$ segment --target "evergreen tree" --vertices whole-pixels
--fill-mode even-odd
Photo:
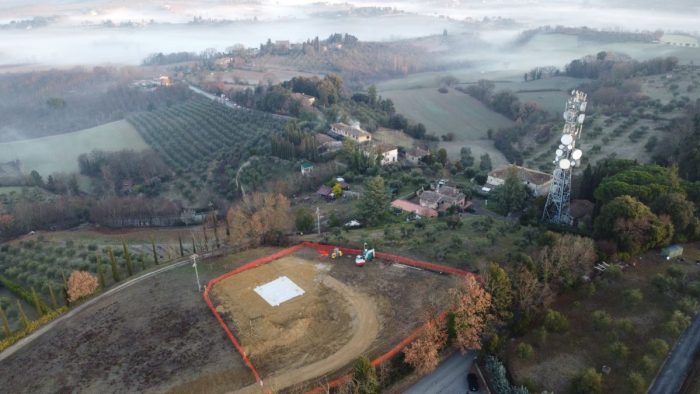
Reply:
[[[389,200],[389,196],[386,190],[384,181],[381,175],[368,180],[366,184],[366,189],[359,202],[360,215],[367,224],[374,225],[379,224],[388,211],[390,203]]]
[[[114,255],[113,251],[111,247],[109,247],[108,250],[108,254],[110,261],[112,276],[115,283],[120,281],[120,276],[116,259]]]
[[[134,274],[131,256],[126,241],[123,241],[122,243],[124,255],[125,257],[128,274],[130,277]]]
[[[101,289],[105,289],[106,287],[106,277],[105,279],[103,268],[101,264],[98,264],[97,267],[99,284]]]
[[[0,319],[2,319],[3,329],[4,334],[6,338],[10,336],[11,332],[8,319],[2,307],[0,307]]]
[[[205,251],[207,251],[209,250],[208,239],[208,235],[206,229],[206,224],[202,227],[204,238],[204,245]]]
[[[145,256],[142,252],[139,257],[141,262],[141,266],[142,270],[144,270],[146,269],[145,260]]]
[[[378,394],[380,390],[375,368],[371,363],[368,357],[364,356],[360,356],[353,366],[352,379],[354,388],[354,392],[364,394]]]
[[[20,320],[22,323],[25,329],[29,327],[29,321],[23,308],[21,302],[17,299],[17,304]]]
[[[58,309],[59,306],[54,292],[52,286],[50,282],[48,282],[47,285],[49,290],[52,306],[54,309]]]
[[[62,292],[64,299],[64,304],[67,305],[69,304],[68,284],[68,282],[63,271],[61,271],[61,273],[63,281],[63,285]]]
[[[156,248],[155,242],[153,238],[151,238],[152,250],[154,264],[157,265],[159,264],[157,251]]]
[[[33,287],[31,287],[32,299],[33,305],[37,313],[37,314],[42,315],[45,313],[44,308],[42,308],[41,302],[37,293]]]
[[[196,244],[195,239],[193,234],[192,239],[192,247],[193,253],[197,254]]]
[[[491,159],[488,153],[484,154],[484,155],[480,156],[480,170],[483,171],[487,172],[492,170],[492,164]]]
[[[519,178],[515,167],[511,167],[508,171],[504,183],[490,192],[491,198],[496,204],[496,210],[503,215],[507,215],[513,212],[517,212],[521,211],[526,207],[531,195],[529,191]]]
[[[184,257],[184,250],[181,236],[178,236],[179,245],[180,255],[182,257]]]

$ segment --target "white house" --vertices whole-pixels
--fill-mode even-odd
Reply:
[[[380,164],[385,165],[398,162],[398,148],[395,146],[383,143],[375,142],[365,146],[363,149],[364,154],[368,156],[372,155],[381,156]]]
[[[514,168],[518,177],[532,192],[534,196],[542,196],[548,194],[552,178],[552,175],[539,171],[523,167],[512,165],[508,165],[489,172],[485,186],[482,190],[489,189],[489,191],[496,187],[504,184],[509,171]]]
[[[359,127],[351,126],[344,123],[335,123],[331,125],[331,132],[332,132],[345,138],[351,139],[359,143],[368,142],[372,140],[372,135],[368,132],[364,130]]]

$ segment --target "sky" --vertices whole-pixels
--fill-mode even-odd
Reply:
[[[325,37],[334,32],[355,34],[362,40],[387,40],[439,34],[444,28],[456,33],[465,29],[462,20],[500,17],[515,19],[521,27],[482,32],[485,39],[501,45],[524,29],[546,25],[585,26],[607,29],[683,31],[700,35],[700,2],[688,0],[672,0],[661,2],[649,0],[501,0],[366,1],[358,0],[316,2],[296,0],[255,1],[207,0],[162,0],[149,2],[130,0],[1,0],[0,5],[0,23],[42,16],[57,17],[51,26],[33,29],[0,29],[0,65],[25,64],[65,65],[84,64],[136,64],[153,52],[201,51],[207,48],[220,50],[237,43],[255,47],[268,39],[302,41],[315,36]],[[327,14],[353,7],[372,6],[390,7],[410,14],[364,18],[354,17],[329,18]],[[133,28],[107,28],[99,25],[108,19],[115,23],[126,22],[157,21],[159,25]],[[239,22],[220,26],[195,26],[186,24],[195,17],[232,20]],[[316,16],[320,12],[327,13],[322,17]]]

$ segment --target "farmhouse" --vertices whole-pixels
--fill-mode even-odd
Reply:
[[[542,196],[548,193],[552,178],[551,174],[549,174],[535,170],[513,165],[505,166],[492,171],[488,175],[487,180],[483,190],[490,190],[505,183],[506,178],[509,170],[515,169],[518,177],[532,192],[534,196]]]
[[[659,39],[660,43],[668,45],[677,46],[697,48],[700,46],[697,39],[694,37],[686,35],[674,34],[665,34]]]
[[[413,213],[425,217],[438,217],[438,212],[434,209],[422,206],[406,200],[399,199],[392,201],[391,206],[394,208],[399,209],[403,211]]]
[[[364,147],[363,151],[366,156],[376,155],[381,157],[380,164],[385,165],[397,162],[398,160],[398,148],[395,146],[383,143],[376,142],[371,144]]]
[[[341,136],[347,138],[351,139],[359,143],[369,142],[372,138],[371,134],[364,130],[359,127],[350,126],[344,123],[335,123],[331,125],[331,132]]]
[[[406,151],[405,158],[410,162],[414,164],[418,164],[420,160],[424,157],[429,155],[429,152],[421,148],[417,147],[414,147]]]
[[[419,192],[419,198],[420,206],[429,208],[440,211],[441,210],[445,210],[453,206],[457,207],[461,209],[468,207],[471,203],[466,202],[466,196],[454,187],[443,185],[438,185],[435,191],[431,190],[427,190]]]
[[[304,94],[305,93],[296,93],[296,92],[291,94],[291,97],[295,100],[299,102],[302,106],[307,107],[311,107],[314,103],[316,101],[316,97]]]
[[[321,133],[317,133],[314,137],[316,141],[319,150],[323,152],[324,151],[334,151],[338,150],[342,148],[342,142],[335,139],[325,134]]]

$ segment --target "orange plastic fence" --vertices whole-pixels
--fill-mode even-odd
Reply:
[[[259,374],[238,341],[216,309],[209,297],[210,290],[220,281],[242,272],[271,262],[306,247],[317,250],[322,255],[326,256],[336,247],[346,254],[359,254],[362,250],[305,241],[289,248],[284,249],[271,255],[260,258],[247,263],[242,266],[211,280],[205,288],[203,296],[205,301],[220,324],[258,383],[262,386],[263,382]],[[427,270],[461,276],[474,275],[473,273],[455,268],[386,253],[380,252],[375,254],[377,258],[388,261],[395,262]],[[393,358],[418,337],[424,328],[419,327],[390,350],[372,361],[372,365],[377,366]],[[329,388],[337,387],[350,379],[351,375],[347,374],[309,392],[306,394],[316,394],[324,392]],[[446,313],[442,313],[441,318],[445,317]]]

